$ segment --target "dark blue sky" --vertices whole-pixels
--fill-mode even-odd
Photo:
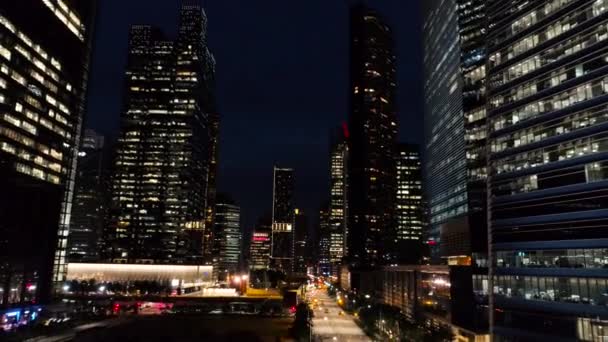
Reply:
[[[314,223],[317,210],[328,194],[328,136],[330,128],[347,119],[348,58],[348,0],[205,0],[209,24],[208,43],[216,59],[217,96],[221,122],[219,190],[229,193],[241,205],[243,218],[247,230],[264,211],[270,211],[272,198],[272,164],[276,163],[296,168],[296,202]],[[100,0],[91,76],[87,126],[111,137],[117,136],[122,98],[123,75],[127,51],[128,28],[132,24],[156,24],[171,36],[176,32],[178,0]],[[367,4],[382,14],[393,29],[398,63],[398,94],[400,141],[422,143],[422,76],[420,0],[369,0]]]

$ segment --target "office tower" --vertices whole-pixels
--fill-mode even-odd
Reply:
[[[349,133],[345,122],[343,126],[333,131],[331,136],[330,165],[330,243],[329,258],[331,263],[336,265],[335,269],[337,270],[337,266],[342,260],[345,255],[346,248],[347,224],[348,219],[347,208],[347,196],[348,174],[347,164],[348,158],[348,141]]]
[[[450,272],[459,283],[459,304],[452,308],[451,324],[485,335],[487,330],[487,296],[478,296],[473,284],[487,283],[486,173],[485,66],[487,59],[485,50],[486,28],[485,10],[486,0],[433,0],[424,3],[424,8],[425,128],[426,137],[425,174],[425,189],[429,204],[429,226],[425,239],[430,248],[432,263],[447,263],[450,267]]]
[[[330,211],[327,205],[324,205],[319,211],[318,233],[319,235],[319,246],[317,251],[318,255],[317,257],[318,263],[318,273],[325,275],[331,275],[330,252],[331,241],[330,238],[331,234],[330,229]]]
[[[85,104],[94,2],[66,2],[48,1],[23,0],[19,1],[3,1],[0,8],[0,194],[0,305],[4,306],[33,301],[46,303],[50,298],[53,282],[63,281],[65,274],[65,251],[75,174],[75,166]]]
[[[393,227],[393,203],[395,187],[395,177],[393,149],[397,133],[395,92],[396,86],[392,33],[381,17],[373,11],[358,5],[351,9],[350,24],[350,116],[349,121],[350,137],[348,205],[349,220],[348,252],[351,263],[371,266],[388,262],[391,258],[388,245],[392,243]]]
[[[250,269],[268,269],[270,265],[271,242],[272,232],[272,222],[271,215],[267,214],[259,218],[255,226],[252,234],[252,238],[250,246],[250,264],[249,262]]]
[[[426,149],[425,164],[426,189],[429,201],[430,223],[426,238],[431,248],[431,253],[434,259],[439,258],[439,247],[441,227],[451,219],[457,222],[467,211],[467,168],[464,120],[462,105],[462,76],[460,70],[460,52],[457,7],[456,0],[432,0],[424,2],[424,50],[425,140]]]
[[[206,200],[207,206],[205,214],[205,223],[203,235],[203,252],[205,263],[213,262],[213,258],[218,255],[213,251],[215,212],[216,189],[217,175],[217,167],[219,156],[219,115],[213,111],[209,114],[209,130],[210,136],[209,155],[209,167],[207,179],[207,193]]]
[[[225,196],[218,196],[215,211],[215,224],[216,240],[218,252],[218,274],[221,279],[226,279],[227,274],[233,274],[237,272],[239,267],[239,262],[241,255],[241,248],[242,242],[240,222],[240,208],[230,199]]]
[[[271,233],[270,229],[266,230],[259,230],[257,229],[253,231],[252,238],[250,246],[250,269],[254,270],[257,269],[268,269],[269,265],[270,256],[271,240]]]
[[[304,214],[300,209],[296,208],[295,210],[294,225],[294,272],[299,273],[306,273],[307,267],[307,248],[308,226],[308,222],[307,218]]]
[[[105,144],[104,136],[97,134],[94,130],[85,129],[78,157],[78,163],[68,241],[68,252],[67,257],[69,262],[94,262],[99,260],[99,251],[103,230],[106,223],[109,198],[108,188],[109,182],[109,160],[108,150]]]
[[[422,239],[423,217],[424,212],[422,197],[422,182],[421,165],[419,149],[418,145],[406,144],[398,144],[395,150],[396,178],[396,189],[395,210],[396,232],[395,236],[396,242],[396,247],[395,254],[399,263],[418,264],[422,255]]]
[[[431,248],[432,256],[436,263],[441,256],[451,264],[466,265],[476,264],[485,265],[487,257],[486,198],[486,178],[485,65],[486,60],[485,43],[486,34],[485,9],[485,0],[434,0],[425,3],[425,22],[424,26],[425,42],[425,102],[426,160],[425,165],[430,211],[430,225],[426,239]]]
[[[271,267],[288,273],[293,270],[294,245],[294,218],[295,210],[293,201],[295,181],[293,169],[274,166],[273,173],[273,199],[272,222],[272,238]]]
[[[203,232],[206,203],[209,160],[209,114],[211,110],[210,87],[213,77],[214,61],[206,46],[206,16],[200,6],[181,5],[177,41],[168,40],[157,28],[145,25],[132,26],[130,33],[124,102],[121,120],[121,133],[118,141],[112,189],[112,220],[106,235],[106,259],[113,262],[184,263],[203,263]]]
[[[608,322],[607,300],[608,280],[606,269],[608,262],[608,204],[606,119],[608,110],[608,63],[608,1],[562,0],[558,1],[491,1],[488,7],[489,30],[488,35],[488,117],[490,156],[489,167],[491,254],[494,265],[490,287],[493,297],[493,336],[495,340],[566,340],[595,341],[605,339]]]

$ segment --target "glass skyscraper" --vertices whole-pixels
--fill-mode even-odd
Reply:
[[[105,258],[112,262],[185,263],[203,263],[204,224],[210,152],[209,114],[214,110],[211,94],[215,62],[206,45],[206,15],[200,6],[183,4],[180,8],[180,19],[177,40],[169,40],[156,28],[144,25],[133,26],[130,31],[129,54],[127,63],[124,106],[121,119],[121,132],[117,147],[112,188],[112,219],[105,235]]]
[[[425,187],[429,205],[430,224],[426,238],[431,251],[432,263],[449,264],[450,272],[458,281],[458,296],[460,303],[454,306],[451,324],[467,329],[480,336],[487,336],[488,296],[477,295],[481,290],[473,285],[488,288],[487,252],[486,181],[487,177],[486,158],[486,63],[487,59],[486,46],[487,23],[485,15],[487,0],[432,0],[424,2],[425,14],[424,32],[425,102],[426,153],[425,158]]]
[[[390,244],[393,240],[393,212],[395,185],[395,173],[393,153],[397,132],[395,91],[396,87],[394,46],[391,29],[377,13],[361,5],[356,5],[351,9],[350,24],[350,106],[349,115],[350,144],[348,164],[349,171],[348,204],[348,255],[350,262],[363,266],[373,266],[391,262]]]
[[[427,232],[427,242],[431,247],[432,255],[436,260],[439,256],[441,226],[451,219],[461,217],[468,212],[467,187],[467,165],[462,93],[463,81],[460,66],[460,53],[457,4],[455,0],[429,0],[424,2],[424,63],[425,81],[424,85],[425,103],[425,142],[426,146],[424,171],[429,204],[430,226]]]
[[[218,274],[223,275],[219,277],[224,280],[226,275],[237,273],[239,266],[241,257],[242,237],[240,222],[240,207],[230,200],[226,198],[218,197],[215,212],[216,216],[215,223],[215,231],[218,254]]]
[[[490,154],[490,201],[492,263],[493,333],[496,341],[544,340],[559,341],[602,341],[608,337],[608,272],[608,134],[608,4],[606,0],[501,1],[491,1],[488,10],[488,123]]]
[[[61,282],[65,276],[65,259],[76,163],[85,104],[94,7],[95,1],[22,0],[18,1],[3,1],[0,7],[0,277],[0,306],[33,301],[45,303],[50,299],[53,282]]]

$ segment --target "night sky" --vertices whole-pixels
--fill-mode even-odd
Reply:
[[[205,0],[205,6],[209,22],[208,37],[210,48],[216,59],[217,96],[221,125],[218,190],[229,193],[241,207],[244,227],[248,232],[261,214],[272,209],[272,167],[274,163],[296,169],[296,204],[315,222],[319,206],[328,196],[328,131],[347,118],[348,62],[348,0]],[[103,0],[99,3],[86,126],[113,139],[118,135],[124,72],[127,54],[128,29],[131,24],[148,24],[158,26],[171,36],[176,36],[178,0]],[[367,4],[382,14],[393,29],[398,63],[398,94],[400,141],[422,143],[422,118],[423,114],[420,0],[369,0]]]

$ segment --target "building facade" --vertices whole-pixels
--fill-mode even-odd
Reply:
[[[484,278],[487,284],[487,249],[486,182],[487,176],[486,129],[486,37],[487,33],[486,0],[432,0],[424,3],[425,129],[426,133],[425,170],[425,189],[429,204],[429,215],[430,225],[425,239],[430,248],[432,263],[450,265],[451,271],[469,275],[461,277],[464,287],[470,290],[469,300],[462,302],[470,310],[468,314],[457,318],[459,326],[481,334],[488,330],[488,309],[487,296],[475,296],[472,291],[473,280]]]
[[[331,139],[330,162],[330,237],[329,260],[334,266],[333,268],[337,270],[338,266],[342,261],[345,255],[347,249],[346,240],[348,229],[348,201],[347,197],[348,181],[348,168],[347,168],[349,148],[348,143],[349,131],[345,122],[343,126],[333,131]]]
[[[395,150],[396,180],[395,209],[396,232],[395,236],[396,242],[396,247],[395,254],[399,263],[418,264],[422,256],[422,239],[424,215],[421,164],[421,160],[418,146],[409,144],[398,144]]]
[[[462,105],[462,79],[460,65],[460,54],[457,5],[456,0],[433,0],[424,2],[424,70],[425,80],[424,84],[425,108],[424,118],[425,132],[425,168],[426,189],[429,205],[430,224],[426,239],[431,248],[431,253],[434,259],[440,258],[441,227],[452,218],[463,217],[467,212],[467,168],[464,121]]]
[[[117,146],[112,189],[111,221],[105,235],[105,259],[112,262],[145,263],[203,263],[204,224],[209,164],[209,114],[212,110],[209,89],[213,78],[214,60],[206,46],[206,17],[202,7],[184,4],[180,8],[180,17],[177,41],[168,40],[157,28],[144,25],[133,26],[130,31],[129,52],[126,72],[124,106],[121,118],[121,131]]]
[[[107,219],[109,196],[108,190],[109,182],[109,153],[103,136],[90,129],[85,129],[78,157],[78,163],[68,242],[68,252],[67,257],[69,262],[94,262],[99,260],[99,251],[101,247],[101,239]]]
[[[350,135],[348,205],[349,222],[348,227],[348,253],[350,261],[363,265],[375,265],[390,262],[392,258],[389,246],[393,239],[393,203],[395,187],[395,173],[393,153],[397,132],[395,91],[396,91],[395,62],[391,29],[377,13],[360,5],[351,8],[350,25],[350,112],[349,123]]]
[[[240,207],[234,204],[234,202],[225,198],[218,197],[215,212],[215,232],[218,254],[218,275],[220,279],[226,279],[227,274],[235,274],[239,269],[241,257],[242,241],[242,235],[240,221]]]
[[[608,44],[608,0],[560,0],[556,1],[490,1],[488,8],[488,61],[487,66],[489,163],[490,177],[489,186],[492,270],[492,332],[495,341],[538,340],[566,341],[596,341],[606,339],[608,276],[605,270],[608,263],[608,201],[608,153],[606,114],[608,110]]]
[[[77,158],[84,111],[95,2],[22,0],[3,2],[0,6],[0,113],[0,224],[0,305],[5,306],[34,301],[43,303],[49,301],[53,283],[65,280],[65,257]]]
[[[252,239],[250,245],[250,260],[249,265],[251,270],[262,269],[268,269],[270,260],[271,240],[271,232],[270,228],[266,229],[260,229],[256,228],[252,234]]]
[[[274,166],[273,175],[273,197],[272,220],[272,239],[271,262],[271,267],[284,272],[289,273],[293,271],[294,247],[294,231],[295,219],[294,194],[295,182],[293,169]]]

